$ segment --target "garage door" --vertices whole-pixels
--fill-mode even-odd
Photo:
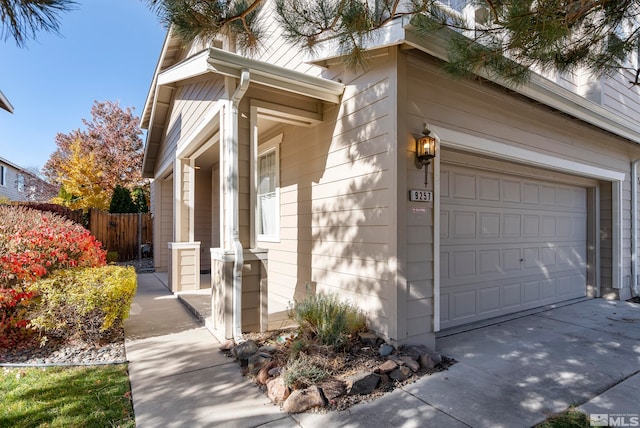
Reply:
[[[586,239],[587,227],[586,188],[455,165],[441,165],[441,327],[445,328],[515,312],[586,295]]]

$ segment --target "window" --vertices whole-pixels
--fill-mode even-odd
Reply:
[[[257,202],[256,225],[257,239],[265,241],[279,241],[279,235],[280,212],[279,201],[279,144],[283,137],[281,136],[271,140],[260,147],[257,162]]]
[[[20,193],[24,192],[25,177],[21,174],[18,174],[17,181],[17,189]]]
[[[0,186],[6,186],[6,168],[4,165],[0,165]]]

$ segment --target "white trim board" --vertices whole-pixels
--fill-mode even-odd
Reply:
[[[570,160],[564,159],[527,149],[510,145],[485,138],[468,134],[429,124],[428,128],[440,139],[440,145],[449,148],[457,149],[515,162],[597,179],[609,181],[624,181],[625,173],[606,169]]]

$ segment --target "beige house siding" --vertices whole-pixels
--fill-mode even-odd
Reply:
[[[261,20],[264,24],[264,33],[266,36],[261,45],[256,55],[246,55],[253,58],[290,69],[310,74],[315,76],[319,76],[321,72],[320,68],[305,62],[305,55],[298,46],[294,46],[285,42],[282,36],[282,29],[278,22],[278,16],[274,9],[274,1],[266,1],[263,7]]]
[[[173,180],[155,179],[151,181],[150,190],[150,210],[154,218],[153,227],[154,243],[153,241],[154,265],[156,271],[165,272],[168,270],[168,242],[172,242],[173,226]]]
[[[632,86],[629,82],[635,78],[634,74],[630,71],[626,70],[622,70],[611,77],[602,79],[602,90],[601,103],[604,107],[622,117],[637,124],[637,130],[640,130],[640,125],[637,120],[640,118],[640,89],[636,86]]]
[[[394,72],[388,57],[376,61],[366,74],[351,77],[340,109],[333,107],[324,112],[324,122],[313,128],[286,127],[280,149],[280,194],[281,212],[280,243],[258,241],[258,247],[269,248],[269,300],[270,326],[286,319],[288,306],[305,295],[307,286],[316,291],[336,293],[342,298],[355,302],[368,312],[374,328],[395,338],[395,260],[388,255],[394,251],[395,242],[393,204],[395,192],[394,187],[394,103],[391,76]]]
[[[156,166],[156,170],[163,168],[172,163],[178,147],[193,131],[195,127],[199,125],[207,111],[216,103],[216,99],[220,98],[224,92],[224,79],[219,78],[177,87],[172,104],[170,115],[158,158],[159,162]]]

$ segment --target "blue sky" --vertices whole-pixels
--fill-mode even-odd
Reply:
[[[61,16],[60,35],[41,32],[23,48],[17,48],[13,39],[0,40],[0,89],[14,107],[14,115],[0,109],[0,156],[22,167],[42,167],[56,148],[54,137],[58,133],[66,133],[83,127],[82,118],[90,119],[90,111],[94,101],[118,101],[122,107],[135,107],[134,114],[140,117],[166,31],[154,14],[148,9],[144,0],[85,0],[77,2],[76,9]]]

